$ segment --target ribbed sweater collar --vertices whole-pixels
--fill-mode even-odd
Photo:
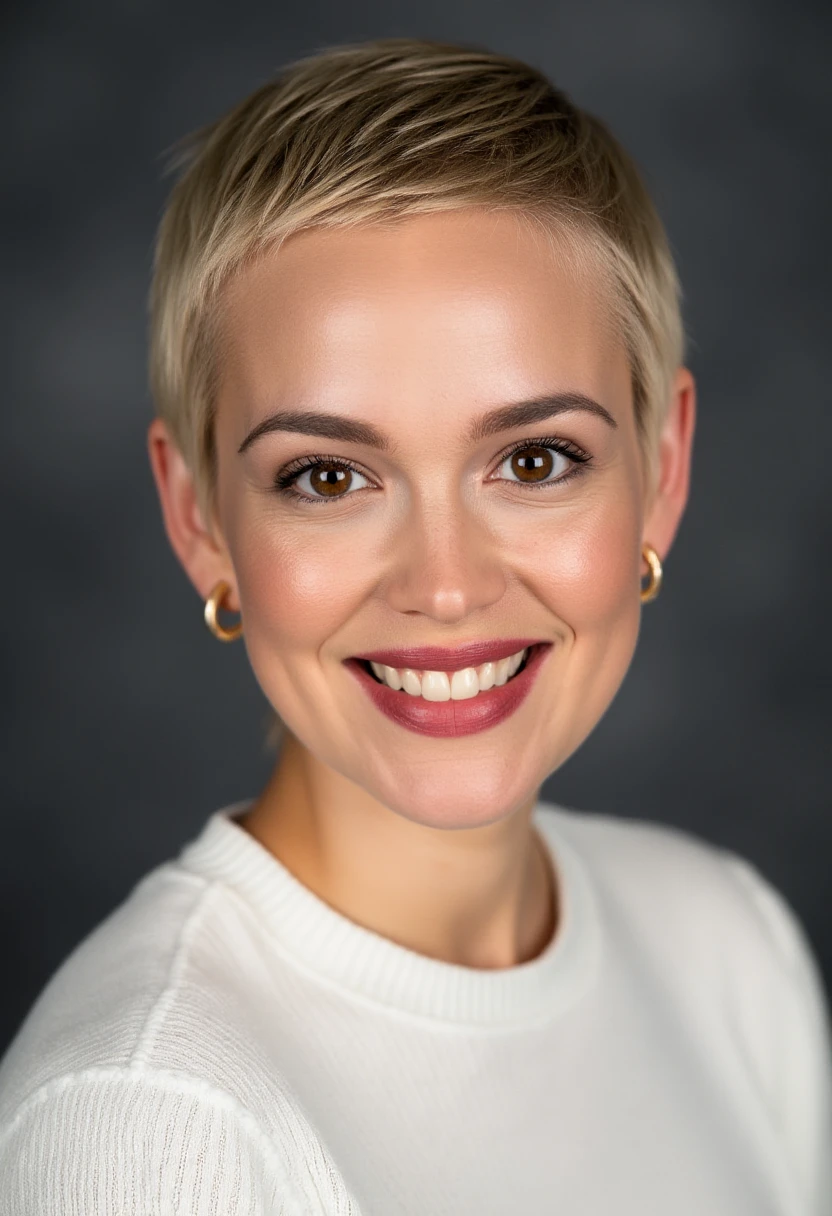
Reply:
[[[538,958],[505,969],[485,970],[458,965],[419,954],[353,922],[320,899],[235,821],[251,803],[247,800],[214,811],[199,836],[184,846],[177,863],[190,871],[234,890],[249,906],[260,925],[272,938],[280,954],[306,973],[314,973],[331,986],[402,1013],[442,1022],[496,1029],[532,1025],[557,1015],[575,1002],[596,974],[601,946],[601,927],[598,902],[588,870],[564,828],[572,812],[539,802],[532,817],[546,845],[559,883],[560,919],[553,939]]]

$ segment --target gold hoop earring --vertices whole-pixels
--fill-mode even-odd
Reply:
[[[640,597],[642,604],[651,601],[658,595],[662,582],[663,572],[661,562],[655,549],[648,544],[642,547],[642,556],[650,568],[650,580],[646,587],[642,587]]]
[[[242,635],[242,622],[238,621],[235,625],[228,627],[223,626],[218,620],[217,613],[223,599],[230,589],[230,585],[224,581],[218,581],[205,602],[204,617],[206,625],[216,638],[224,642],[230,642]]]

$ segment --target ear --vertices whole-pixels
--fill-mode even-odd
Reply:
[[[646,506],[644,521],[643,542],[654,547],[662,561],[671,547],[683,514],[688,498],[696,408],[696,393],[694,377],[686,367],[679,367],[674,378],[671,403],[660,436],[656,478],[650,499]]]
[[[239,611],[236,581],[232,564],[221,535],[207,527],[199,508],[193,475],[164,422],[157,418],[150,425],[147,438],[150,462],[161,504],[165,529],[172,548],[201,598],[205,600],[219,580],[229,582],[230,588],[222,605],[231,611]]]

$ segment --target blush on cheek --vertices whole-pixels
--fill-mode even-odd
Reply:
[[[549,558],[543,563],[539,555],[529,568],[538,570],[535,591],[567,633],[560,663],[551,667],[553,738],[558,738],[558,750],[552,761],[553,769],[575,751],[593,730],[617,694],[632,660],[638,637],[640,614],[638,591],[638,518],[620,510],[602,512],[573,525],[548,546]]]
[[[608,520],[573,538],[564,547],[557,564],[560,582],[564,593],[569,599],[569,611],[577,626],[591,630],[616,617],[634,601],[637,591],[638,550],[632,530],[619,522]]]
[[[525,574],[547,606],[576,635],[611,625],[622,613],[627,614],[638,602],[639,543],[637,514],[623,509],[605,509],[570,521],[567,528],[559,527],[549,535],[538,533],[535,545],[529,547],[523,562]]]
[[[235,556],[235,563],[246,620],[246,633],[252,643],[262,642],[279,662],[303,654],[316,654],[356,612],[372,585],[372,575],[365,561],[348,559],[349,549],[342,543],[313,536],[301,538],[289,535],[278,542],[264,537],[262,545],[249,542]]]

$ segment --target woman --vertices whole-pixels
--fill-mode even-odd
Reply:
[[[695,412],[694,382],[684,363],[677,283],[663,230],[632,163],[604,128],[526,65],[493,54],[396,39],[327,52],[294,66],[193,139],[161,225],[153,287],[151,376],[159,413],[149,429],[149,450],[168,535],[220,641],[242,636],[255,675],[286,731],[274,774],[258,798],[218,810],[178,858],[152,871],[62,966],[30,1013],[0,1070],[0,1189],[8,1212],[433,1214],[645,1213],[819,1216],[832,1210],[829,1018],[814,956],[788,903],[744,860],[679,831],[541,804],[540,784],[580,746],[609,706],[634,655],[642,605],[655,597],[687,497]]]

